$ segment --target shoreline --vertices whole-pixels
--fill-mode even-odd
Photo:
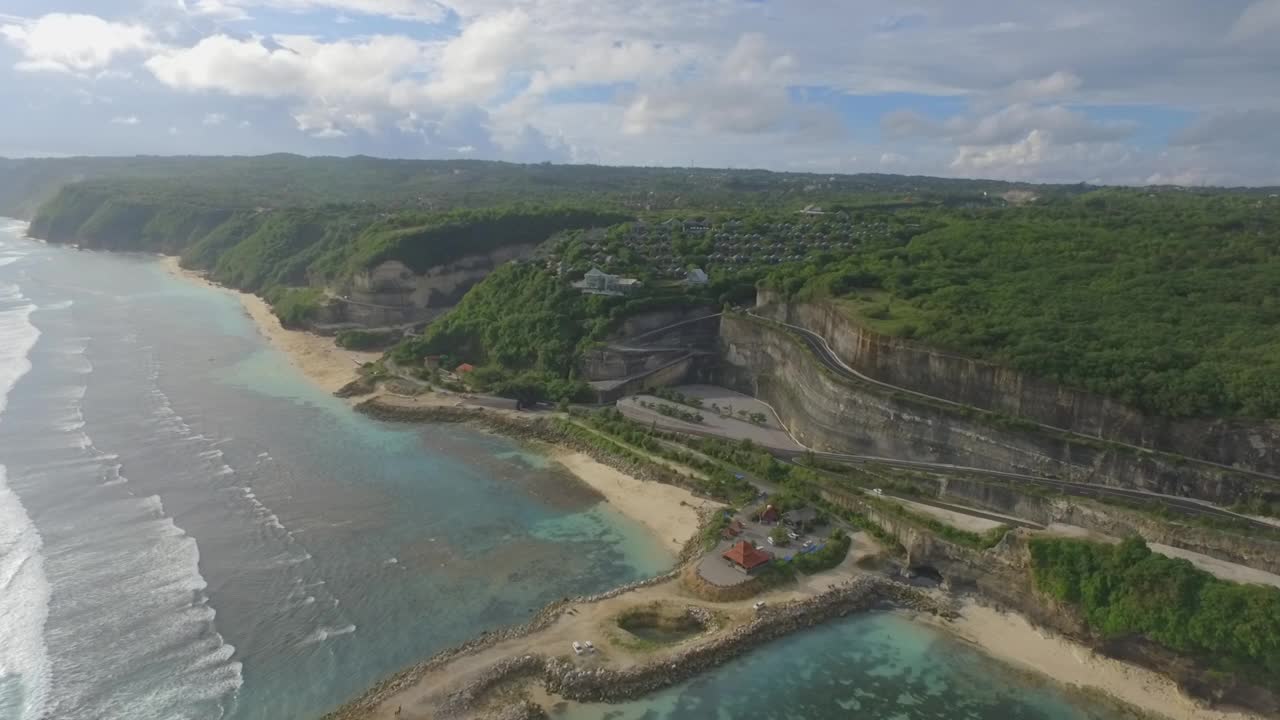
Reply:
[[[1040,628],[1018,613],[994,609],[971,598],[958,598],[957,617],[945,621],[922,614],[903,614],[911,620],[936,629],[978,649],[989,657],[1074,692],[1084,692],[1109,699],[1153,717],[1171,720],[1265,720],[1263,715],[1243,710],[1225,710],[1206,707],[1184,694],[1172,679],[1152,670],[1099,654],[1087,646]]]
[[[346,350],[337,346],[333,339],[304,331],[284,328],[265,300],[255,295],[217,284],[209,280],[200,273],[181,268],[177,256],[162,256],[161,264],[165,271],[173,277],[234,295],[238,298],[245,312],[259,332],[273,347],[288,356],[290,363],[311,381],[331,394],[357,377],[359,366],[366,362],[376,361],[382,353]]]
[[[696,496],[686,489],[639,479],[600,462],[581,452],[558,446],[551,446],[548,457],[565,468],[581,481],[604,496],[605,501],[624,515],[642,525],[674,556],[679,556],[687,544],[700,530],[702,513],[722,506],[718,503]]]

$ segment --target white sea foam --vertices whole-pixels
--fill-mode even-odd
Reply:
[[[22,689],[22,705],[18,710],[20,719],[34,719],[43,717],[48,699],[51,672],[44,631],[49,610],[50,588],[44,569],[43,544],[40,534],[17,496],[8,487],[5,467],[0,464],[0,678],[15,679]],[[31,366],[28,356],[40,336],[39,330],[30,323],[30,316],[35,307],[23,297],[17,285],[0,284],[0,417],[7,405],[8,394]]]
[[[357,630],[355,624],[350,624],[340,627],[333,627],[323,626],[318,628],[308,635],[300,644],[305,645],[320,643],[332,638],[353,633]]]

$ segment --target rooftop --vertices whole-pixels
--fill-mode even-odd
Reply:
[[[759,550],[745,539],[736,543],[727,551],[722,556],[747,570],[753,569],[770,561],[772,557],[769,553]]]

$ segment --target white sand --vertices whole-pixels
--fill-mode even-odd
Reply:
[[[948,622],[923,616],[914,619],[943,629],[979,647],[987,653],[1011,665],[1039,673],[1065,685],[1097,690],[1123,701],[1174,720],[1261,720],[1261,716],[1244,712],[1230,712],[1204,708],[1180,692],[1172,680],[1152,671],[1095,654],[1088,648],[1063,638],[1044,634],[1019,615],[997,611],[969,601],[963,606],[960,619]]]
[[[374,352],[350,351],[337,347],[332,339],[301,331],[285,329],[263,299],[255,295],[241,292],[212,283],[198,273],[180,268],[177,257],[165,257],[162,262],[167,271],[178,277],[236,295],[262,335],[277,349],[287,354],[292,364],[311,380],[331,393],[354,379],[359,365],[378,359],[382,354]]]
[[[718,503],[697,497],[685,489],[659,483],[639,480],[601,463],[582,453],[566,450],[558,450],[551,457],[599,492],[622,513],[644,525],[673,552],[678,552],[699,528],[699,509],[720,507]]]

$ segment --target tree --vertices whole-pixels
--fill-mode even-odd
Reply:
[[[771,531],[769,536],[775,546],[785,547],[790,543],[790,539],[787,528],[780,524]]]

